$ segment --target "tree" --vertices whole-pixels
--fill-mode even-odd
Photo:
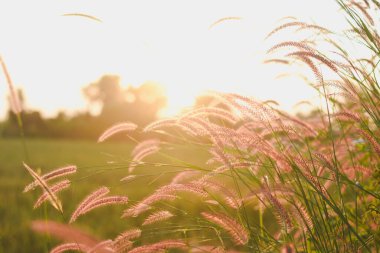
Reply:
[[[166,98],[162,89],[160,86],[152,82],[148,82],[136,88],[131,86],[127,88],[123,89],[120,84],[120,77],[113,75],[105,75],[95,82],[82,89],[84,94],[92,106],[96,105],[100,107],[100,113],[98,117],[103,124],[101,125],[109,125],[121,121],[131,121],[139,125],[144,125],[156,119],[158,111],[166,105]]]

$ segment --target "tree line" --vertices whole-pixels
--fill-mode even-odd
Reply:
[[[96,139],[105,129],[114,124],[119,122],[130,121],[142,126],[146,125],[156,119],[158,113],[166,104],[166,97],[161,87],[153,83],[149,82],[145,83],[138,87],[131,87],[123,88],[120,83],[120,77],[116,75],[106,75],[85,87],[82,91],[90,105],[90,108],[97,108],[98,113],[94,114],[87,109],[81,112],[77,112],[74,116],[69,116],[63,111],[58,112],[56,116],[52,118],[44,118],[40,112],[35,110],[29,110],[24,106],[21,116],[23,124],[23,129],[25,137],[67,138]],[[0,136],[5,137],[15,137],[20,135],[20,129],[16,115],[10,109],[4,122],[0,122]],[[24,101],[21,91],[20,93],[21,101]]]

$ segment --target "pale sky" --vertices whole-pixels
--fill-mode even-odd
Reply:
[[[45,116],[53,116],[60,108],[72,112],[87,106],[81,91],[82,87],[98,79],[105,73],[121,75],[123,85],[139,85],[147,81],[154,81],[163,85],[166,90],[169,101],[168,113],[174,113],[183,107],[191,105],[195,96],[207,90],[242,93],[262,100],[271,99],[276,100],[287,110],[300,100],[315,99],[316,93],[298,78],[293,76],[276,80],[276,76],[286,71],[283,66],[261,63],[265,58],[265,51],[277,42],[294,38],[277,35],[265,42],[264,37],[280,23],[279,19],[286,16],[294,16],[303,21],[312,22],[338,30],[343,26],[343,16],[337,13],[338,6],[334,0],[268,0],[264,1],[244,0],[154,0],[150,1],[104,0],[81,1],[77,0],[0,0],[0,51],[16,86],[23,89],[28,108],[41,110]],[[3,73],[0,73],[0,118],[4,117],[7,107],[8,90]],[[102,23],[86,18],[75,16],[61,16],[68,13],[84,13],[102,19]],[[223,17],[241,17],[241,20],[225,21],[209,29],[212,23]]]

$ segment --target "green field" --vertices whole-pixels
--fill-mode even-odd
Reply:
[[[129,154],[133,144],[121,143],[107,143],[99,144],[89,141],[27,139],[26,143],[29,159],[25,158],[22,143],[19,139],[0,139],[0,189],[1,193],[0,198],[0,252],[46,252],[57,242],[50,238],[37,234],[30,229],[30,221],[44,219],[67,222],[72,212],[83,197],[102,185],[108,186],[113,194],[126,194],[130,199],[130,203],[141,198],[154,188],[167,176],[171,176],[172,172],[161,175],[163,171],[177,171],[182,168],[168,166],[158,167],[147,166],[146,168],[136,168],[137,173],[143,175],[132,182],[124,183],[118,180],[127,174]],[[78,171],[75,176],[68,177],[72,183],[69,189],[62,192],[59,196],[62,200],[64,212],[63,218],[48,204],[34,210],[33,205],[41,192],[37,190],[23,194],[23,189],[27,183],[31,182],[32,178],[22,165],[23,160],[36,170],[40,169],[44,173],[58,167],[73,164],[78,166]],[[83,217],[79,218],[74,225],[98,237],[103,238],[116,235],[126,229],[137,225],[138,220],[120,220],[120,213],[126,207],[107,207],[96,210]],[[181,157],[180,151],[176,150],[176,156]],[[171,160],[171,165],[177,162]]]

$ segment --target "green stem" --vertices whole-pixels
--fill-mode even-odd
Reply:
[[[261,237],[264,237],[264,230],[263,215],[263,205],[260,201],[259,206],[259,217],[260,227]]]
[[[25,139],[25,135],[23,127],[23,123],[20,112],[16,114],[17,117],[17,121],[19,129],[21,140],[23,148],[24,156],[25,160],[29,163],[29,156],[27,148]]]

